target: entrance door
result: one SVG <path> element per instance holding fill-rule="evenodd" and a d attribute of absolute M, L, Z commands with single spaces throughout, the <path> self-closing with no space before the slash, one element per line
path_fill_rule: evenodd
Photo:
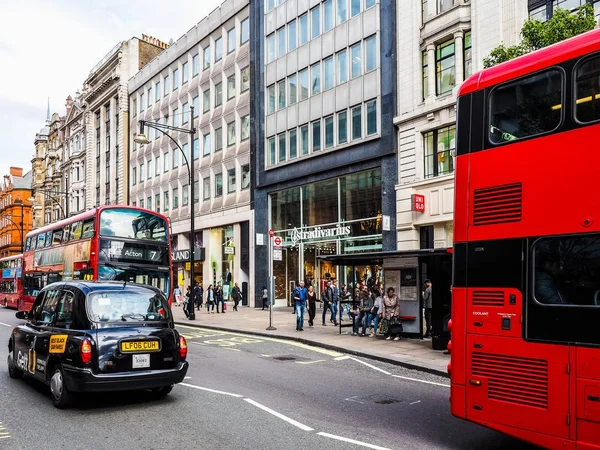
<path fill-rule="evenodd" d="M 311 244 L 304 244 L 304 257 L 303 274 L 306 285 L 313 285 L 316 291 L 320 293 L 322 291 L 327 280 L 337 278 L 336 269 L 330 262 L 321 260 L 316 257 L 323 255 L 333 255 L 337 253 L 337 241 L 328 241 Z"/>

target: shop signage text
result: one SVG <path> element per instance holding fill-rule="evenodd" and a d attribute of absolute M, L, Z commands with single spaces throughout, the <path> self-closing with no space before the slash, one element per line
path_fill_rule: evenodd
<path fill-rule="evenodd" d="M 187 250 L 177 250 L 172 252 L 172 258 L 173 262 L 185 261 L 189 261 L 190 259 L 190 251 L 189 249 Z"/>
<path fill-rule="evenodd" d="M 412 194 L 412 210 L 418 212 L 425 212 L 425 196 L 421 194 Z"/>
<path fill-rule="evenodd" d="M 311 240 L 329 238 L 333 237 L 348 236 L 351 234 L 351 226 L 342 226 L 338 225 L 333 228 L 326 228 L 316 227 L 311 230 L 304 230 L 296 228 L 292 231 L 290 239 L 291 239 L 293 246 L 299 241 Z"/>

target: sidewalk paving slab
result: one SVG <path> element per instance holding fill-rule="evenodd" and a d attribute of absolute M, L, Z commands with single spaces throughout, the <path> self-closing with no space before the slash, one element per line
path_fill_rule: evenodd
<path fill-rule="evenodd" d="M 317 311 L 314 327 L 309 327 L 306 315 L 304 332 L 295 331 L 296 319 L 289 307 L 273 308 L 273 325 L 278 329 L 271 331 L 265 330 L 269 324 L 269 312 L 262 309 L 239 306 L 239 311 L 233 311 L 232 304 L 228 303 L 226 313 L 207 313 L 204 307 L 201 312 L 196 311 L 195 320 L 191 321 L 186 318 L 182 307 L 172 306 L 175 324 L 233 332 L 290 340 L 366 358 L 448 377 L 447 366 L 450 356 L 441 351 L 436 351 L 431 348 L 431 340 L 408 338 L 404 338 L 399 341 L 387 341 L 382 336 L 374 338 L 353 336 L 346 334 L 352 327 L 343 327 L 340 335 L 339 328 L 328 322 L 326 326 L 321 325 L 321 310 Z M 347 319 L 342 324 L 350 324 Z"/>

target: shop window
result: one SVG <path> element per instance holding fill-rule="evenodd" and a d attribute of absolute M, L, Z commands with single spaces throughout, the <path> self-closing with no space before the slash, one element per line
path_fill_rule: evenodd
<path fill-rule="evenodd" d="M 376 218 L 381 212 L 381 169 L 376 169 L 347 175 L 340 178 L 340 217 L 342 221 L 351 221 L 363 218 Z M 359 224 L 358 230 L 354 230 L 360 235 L 365 233 L 372 224 Z"/>
<path fill-rule="evenodd" d="M 453 159 L 452 152 L 455 148 L 456 128 L 454 124 L 450 126 L 424 133 L 424 138 L 425 178 L 448 174 L 453 172 Z"/>
<path fill-rule="evenodd" d="M 333 223 L 337 223 L 339 218 L 338 211 L 338 181 L 336 177 L 335 179 L 310 184 L 302 187 L 303 213 L 303 225 L 310 226 Z"/>
<path fill-rule="evenodd" d="M 438 96 L 452 91 L 455 85 L 455 40 L 450 40 L 437 46 L 436 49 L 436 92 Z"/>
<path fill-rule="evenodd" d="M 277 230 L 290 229 L 301 226 L 301 213 L 300 188 L 296 187 L 291 189 L 275 192 L 270 195 L 271 221 L 271 227 Z"/>

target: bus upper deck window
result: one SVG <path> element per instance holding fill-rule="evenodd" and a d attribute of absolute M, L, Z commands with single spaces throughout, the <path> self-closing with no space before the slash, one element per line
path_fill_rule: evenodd
<path fill-rule="evenodd" d="M 490 95 L 490 133 L 489 137 L 492 144 L 498 144 L 550 132 L 558 127 L 562 118 L 563 80 L 563 73 L 555 68 L 544 72 L 533 75 L 496 87 Z"/>
<path fill-rule="evenodd" d="M 586 60 L 576 68 L 575 105 L 575 117 L 580 122 L 586 123 L 596 121 L 600 119 L 600 55 Z"/>
<path fill-rule="evenodd" d="M 91 219 L 87 220 L 83 223 L 82 238 L 89 238 L 93 237 L 94 233 L 94 219 Z"/>

